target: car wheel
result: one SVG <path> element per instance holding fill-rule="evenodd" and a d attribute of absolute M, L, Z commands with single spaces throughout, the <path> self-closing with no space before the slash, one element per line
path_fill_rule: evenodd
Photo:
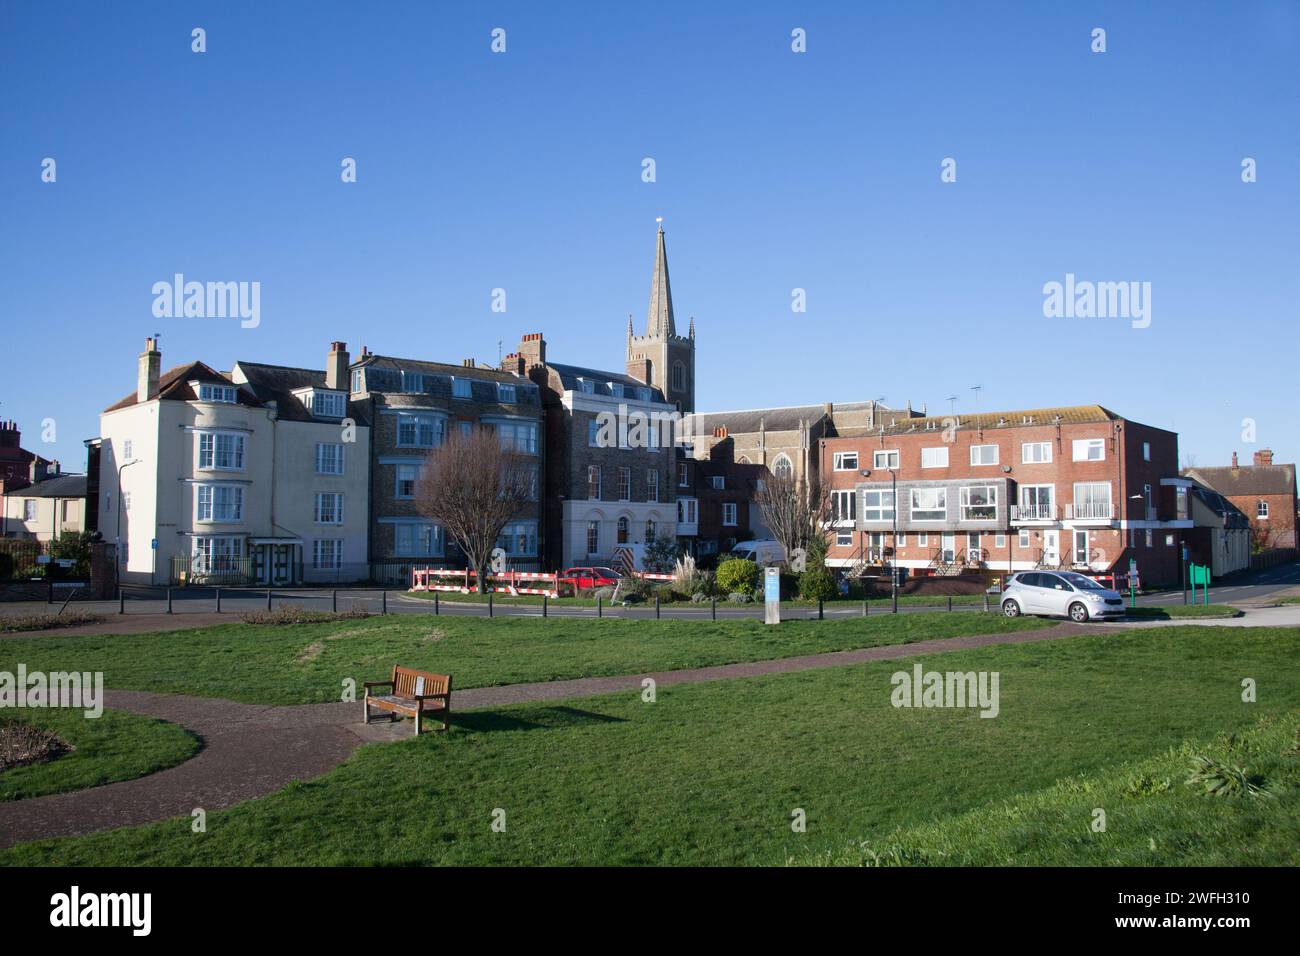
<path fill-rule="evenodd" d="M 1013 600 L 1008 600 L 1002 604 L 1002 611 L 1005 617 L 1010 618 L 1015 618 L 1021 616 L 1021 609 L 1017 601 Z"/>
<path fill-rule="evenodd" d="M 1069 616 L 1072 621 L 1076 623 L 1086 623 L 1089 619 L 1089 614 L 1087 608 L 1081 603 L 1076 602 L 1070 605 L 1069 610 Z"/>

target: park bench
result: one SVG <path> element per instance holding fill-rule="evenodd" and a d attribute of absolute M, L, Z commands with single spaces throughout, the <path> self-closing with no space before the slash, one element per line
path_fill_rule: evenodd
<path fill-rule="evenodd" d="M 450 675 L 442 675 L 419 671 L 395 665 L 390 680 L 364 682 L 365 695 L 363 701 L 364 724 L 371 723 L 371 707 L 388 712 L 393 720 L 398 714 L 414 717 L 416 735 L 420 735 L 422 715 L 432 712 L 440 713 L 443 722 L 442 731 L 449 729 L 450 700 L 452 679 Z M 382 695 L 371 695 L 371 689 L 387 686 L 392 692 Z"/>

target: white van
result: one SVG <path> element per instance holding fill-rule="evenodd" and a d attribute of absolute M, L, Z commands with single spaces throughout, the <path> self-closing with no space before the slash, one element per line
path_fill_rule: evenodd
<path fill-rule="evenodd" d="M 753 561 L 760 567 L 764 567 L 783 563 L 785 559 L 785 552 L 781 545 L 775 539 L 762 539 L 738 542 L 734 547 L 723 559 L 732 558 L 746 559 Z"/>

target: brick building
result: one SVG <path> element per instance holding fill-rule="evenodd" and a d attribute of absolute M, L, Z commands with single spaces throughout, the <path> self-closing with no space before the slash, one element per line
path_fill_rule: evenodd
<path fill-rule="evenodd" d="M 21 430 L 15 421 L 0 421 L 0 536 L 17 535 L 26 529 L 10 523 L 7 518 L 9 509 L 5 501 L 6 496 L 11 496 L 32 484 L 44 480 L 51 471 L 57 473 L 57 464 L 21 447 Z"/>
<path fill-rule="evenodd" d="M 678 481 L 679 540 L 686 551 L 700 560 L 728 552 L 739 542 L 767 536 L 754 496 L 768 472 L 766 465 L 734 461 L 734 447 L 723 429 L 706 460 L 689 460 L 683 455 L 679 458 Z"/>
<path fill-rule="evenodd" d="M 1127 570 L 1130 557 L 1136 560 L 1143 583 L 1172 584 L 1179 580 L 1179 545 L 1182 533 L 1190 527 L 1189 480 L 1177 475 L 1177 434 L 1127 420 L 1100 406 L 1090 405 L 949 417 L 906 418 L 820 441 L 820 468 L 833 489 L 834 522 L 828 563 L 855 573 L 882 569 L 894 563 L 914 574 L 1063 567 L 1099 572 Z"/>
<path fill-rule="evenodd" d="M 351 368 L 351 399 L 370 423 L 370 507 L 369 554 L 377 576 L 389 581 L 406 581 L 411 566 L 466 567 L 467 560 L 439 525 L 417 512 L 415 493 L 421 464 L 430 451 L 442 445 L 452 430 L 492 429 L 507 448 L 536 458 L 539 475 L 545 458 L 541 433 L 541 405 L 538 387 L 520 374 L 476 365 L 472 359 L 457 365 L 372 354 L 364 351 Z M 537 504 L 532 504 L 506 527 L 499 542 L 513 570 L 538 570 L 544 540 Z"/>
<path fill-rule="evenodd" d="M 1250 524 L 1255 550 L 1296 548 L 1297 496 L 1296 468 L 1294 464 L 1274 464 L 1272 450 L 1263 449 L 1254 453 L 1252 466 L 1241 466 L 1234 451 L 1231 467 L 1198 467 L 1186 469 L 1185 475 L 1219 492 L 1247 517 Z"/>

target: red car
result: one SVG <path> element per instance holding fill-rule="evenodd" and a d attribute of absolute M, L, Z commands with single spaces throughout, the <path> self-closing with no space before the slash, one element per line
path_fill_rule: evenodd
<path fill-rule="evenodd" d="M 615 587 L 623 575 L 616 570 L 606 567 L 574 567 L 563 572 L 562 578 L 571 580 L 575 588 L 581 590 L 588 590 L 603 587 Z"/>

